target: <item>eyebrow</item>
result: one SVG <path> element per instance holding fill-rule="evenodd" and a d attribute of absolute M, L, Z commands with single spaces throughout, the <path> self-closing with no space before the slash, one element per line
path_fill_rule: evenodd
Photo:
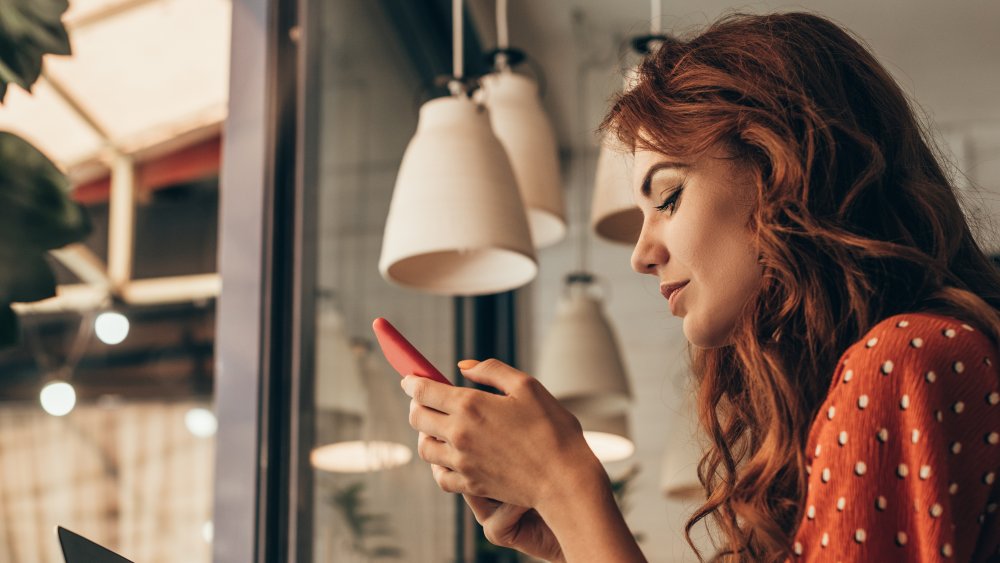
<path fill-rule="evenodd" d="M 651 185 L 651 181 L 654 175 L 661 170 L 669 168 L 681 169 L 690 168 L 689 164 L 677 162 L 663 161 L 652 166 L 646 173 L 642 181 L 641 190 L 642 195 L 647 198 L 650 197 Z"/>

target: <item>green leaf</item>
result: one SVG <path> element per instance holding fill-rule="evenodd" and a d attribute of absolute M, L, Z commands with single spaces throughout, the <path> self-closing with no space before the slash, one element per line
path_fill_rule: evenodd
<path fill-rule="evenodd" d="M 0 248 L 0 303 L 15 302 L 31 302 L 55 296 L 56 284 L 55 276 L 42 254 L 35 252 L 19 252 L 15 249 Z"/>
<path fill-rule="evenodd" d="M 85 210 L 69 198 L 69 182 L 53 163 L 43 154 L 21 138 L 8 132 L 0 131 L 0 246 L 42 250 L 57 248 L 82 239 L 90 232 L 91 225 Z"/>
<path fill-rule="evenodd" d="M 16 344 L 19 339 L 19 327 L 17 315 L 6 302 L 0 305 L 0 349 Z"/>
<path fill-rule="evenodd" d="M 30 91 L 31 87 L 40 75 L 44 54 L 49 53 L 69 56 L 71 50 L 68 35 L 61 21 L 62 15 L 68 7 L 68 0 L 2 0 L 3 4 L 0 8 L 0 103 L 4 99 L 7 83 L 13 82 Z"/>

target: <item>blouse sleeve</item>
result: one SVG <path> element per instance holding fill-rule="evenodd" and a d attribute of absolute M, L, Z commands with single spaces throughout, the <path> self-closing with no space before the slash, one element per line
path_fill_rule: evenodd
<path fill-rule="evenodd" d="M 805 515 L 794 539 L 792 561 L 977 561 L 985 554 L 997 555 L 997 526 L 995 478 L 1000 461 L 1000 415 L 996 350 L 984 333 L 947 316 L 901 315 L 879 324 L 843 357 L 827 398 L 813 424 L 806 454 L 810 461 Z"/>

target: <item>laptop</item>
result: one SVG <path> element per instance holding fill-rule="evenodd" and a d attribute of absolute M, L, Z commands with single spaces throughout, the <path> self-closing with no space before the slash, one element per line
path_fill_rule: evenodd
<path fill-rule="evenodd" d="M 57 533 L 66 563 L 134 563 L 129 560 L 65 528 L 58 526 Z"/>

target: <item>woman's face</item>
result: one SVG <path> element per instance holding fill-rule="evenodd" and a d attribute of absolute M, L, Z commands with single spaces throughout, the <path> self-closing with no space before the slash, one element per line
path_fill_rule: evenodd
<path fill-rule="evenodd" d="M 643 215 L 643 225 L 631 259 L 633 269 L 637 272 L 656 276 L 673 314 L 682 317 L 684 335 L 694 345 L 705 349 L 730 344 L 730 336 L 742 308 L 760 286 L 762 271 L 748 226 L 755 190 L 751 174 L 718 148 L 684 163 L 657 152 L 636 150 L 634 164 L 633 192 Z M 671 295 L 671 285 L 684 282 L 683 288 Z"/>

